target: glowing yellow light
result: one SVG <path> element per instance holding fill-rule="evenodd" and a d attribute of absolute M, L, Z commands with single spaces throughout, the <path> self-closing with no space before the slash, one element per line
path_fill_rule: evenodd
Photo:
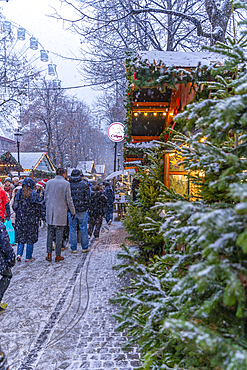
<path fill-rule="evenodd" d="M 145 111 L 144 116 L 147 116 L 149 114 L 146 112 Z"/>
<path fill-rule="evenodd" d="M 163 112 L 163 116 L 166 116 L 166 112 Z"/>
<path fill-rule="evenodd" d="M 155 112 L 152 114 L 155 116 L 157 116 L 157 113 Z"/>
<path fill-rule="evenodd" d="M 134 112 L 134 116 L 138 116 L 138 115 L 137 111 L 135 114 Z"/>
<path fill-rule="evenodd" d="M 170 116 L 173 116 L 175 114 L 172 112 L 170 112 Z"/>

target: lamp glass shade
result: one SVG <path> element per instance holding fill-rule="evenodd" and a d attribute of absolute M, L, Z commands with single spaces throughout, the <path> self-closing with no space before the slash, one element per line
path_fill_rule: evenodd
<path fill-rule="evenodd" d="M 19 143 L 21 140 L 23 134 L 19 131 L 19 128 L 14 134 L 16 142 Z"/>

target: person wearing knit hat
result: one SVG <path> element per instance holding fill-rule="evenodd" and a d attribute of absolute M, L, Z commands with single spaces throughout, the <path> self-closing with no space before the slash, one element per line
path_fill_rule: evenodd
<path fill-rule="evenodd" d="M 40 181 L 36 183 L 36 189 L 41 190 L 39 189 L 44 189 L 44 184 Z"/>
<path fill-rule="evenodd" d="M 23 254 L 24 249 L 24 245 L 27 244 L 26 251 L 26 262 L 31 262 L 35 259 L 32 257 L 34 244 L 38 241 L 38 237 L 39 219 L 41 212 L 41 201 L 38 195 L 34 189 L 35 183 L 33 179 L 29 177 L 24 179 L 22 187 L 17 193 L 14 199 L 12 208 L 16 212 L 15 227 L 15 232 L 16 242 L 18 243 L 17 250 L 17 261 L 21 263 L 21 258 Z"/>
<path fill-rule="evenodd" d="M 10 200 L 12 199 L 12 195 L 14 186 L 13 185 L 10 177 L 6 177 L 4 180 L 4 187 L 5 193 L 6 191 L 8 195 Z"/>

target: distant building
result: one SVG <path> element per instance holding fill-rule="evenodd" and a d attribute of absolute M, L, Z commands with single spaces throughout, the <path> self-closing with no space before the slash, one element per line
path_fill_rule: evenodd
<path fill-rule="evenodd" d="M 96 173 L 97 173 L 94 161 L 93 160 L 91 161 L 79 161 L 77 166 L 76 169 L 81 170 L 84 176 L 89 177 L 95 177 Z M 69 177 L 71 173 L 73 169 L 74 168 L 68 168 L 67 172 L 68 174 Z"/>
<path fill-rule="evenodd" d="M 101 175 L 105 174 L 105 165 L 95 165 L 97 175 L 98 174 L 103 174 Z"/>
<path fill-rule="evenodd" d="M 20 163 L 23 169 L 23 175 L 27 176 L 33 172 L 37 172 L 41 174 L 44 173 L 44 174 L 53 173 L 57 170 L 56 169 L 53 163 L 46 152 L 21 152 L 20 155 Z M 17 161 L 18 155 L 17 153 L 12 153 L 13 156 Z"/>
<path fill-rule="evenodd" d="M 105 179 L 106 175 L 105 170 L 105 165 L 95 165 L 96 170 L 96 174 L 97 176 L 102 178 L 102 180 Z"/>
<path fill-rule="evenodd" d="M 0 127 L 0 155 L 1 155 L 7 152 L 13 152 L 11 151 L 16 150 L 16 141 L 13 140 L 8 138 L 4 133 L 2 129 Z"/>

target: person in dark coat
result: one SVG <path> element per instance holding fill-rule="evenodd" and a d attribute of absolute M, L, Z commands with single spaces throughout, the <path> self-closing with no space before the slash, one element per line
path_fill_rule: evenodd
<path fill-rule="evenodd" d="M 112 189 L 109 182 L 106 182 L 105 185 L 105 189 L 103 192 L 103 194 L 107 197 L 108 201 L 106 205 L 105 206 L 105 216 L 107 224 L 110 225 L 113 219 L 113 207 L 115 199 L 114 191 Z"/>
<path fill-rule="evenodd" d="M 17 251 L 17 261 L 20 262 L 22 257 L 24 248 L 24 244 L 27 244 L 26 253 L 26 262 L 31 262 L 35 259 L 32 257 L 33 251 L 33 245 L 38 241 L 38 237 L 39 219 L 41 212 L 41 202 L 37 194 L 34 189 L 35 183 L 32 178 L 24 178 L 22 189 L 19 190 L 15 197 L 14 202 L 12 208 L 16 212 L 15 227 L 15 239 L 18 244 Z"/>
<path fill-rule="evenodd" d="M 70 213 L 68 214 L 70 234 L 71 252 L 76 253 L 77 249 L 77 227 L 78 225 L 81 233 L 81 241 L 82 251 L 85 252 L 89 251 L 88 244 L 89 244 L 87 227 L 89 204 L 90 206 L 90 191 L 89 186 L 87 181 L 83 179 L 81 174 L 79 170 L 75 169 L 71 171 L 71 175 L 69 179 L 72 197 L 75 209 L 75 216 L 76 217 L 72 218 Z"/>
<path fill-rule="evenodd" d="M 93 187 L 92 186 L 91 199 L 89 211 L 90 218 L 89 223 L 88 234 L 90 238 L 94 233 L 94 236 L 97 240 L 99 237 L 100 229 L 102 224 L 103 218 L 105 211 L 105 205 L 107 204 L 108 200 L 106 196 L 100 191 L 100 187 L 97 185 Z"/>
<path fill-rule="evenodd" d="M 44 196 L 45 196 L 44 184 L 42 182 L 38 182 L 37 184 L 36 182 L 36 192 L 38 196 L 40 204 L 41 204 L 41 210 L 40 217 L 44 224 L 45 226 L 46 218 L 46 209 Z"/>
<path fill-rule="evenodd" d="M 3 296 L 9 285 L 12 277 L 11 266 L 12 268 L 15 264 L 15 254 L 12 247 L 11 247 L 8 234 L 5 226 L 1 221 L 0 224 L 0 273 L 1 277 L 0 284 L 0 311 L 5 309 L 7 307 L 7 303 L 3 304 L 1 303 Z"/>

